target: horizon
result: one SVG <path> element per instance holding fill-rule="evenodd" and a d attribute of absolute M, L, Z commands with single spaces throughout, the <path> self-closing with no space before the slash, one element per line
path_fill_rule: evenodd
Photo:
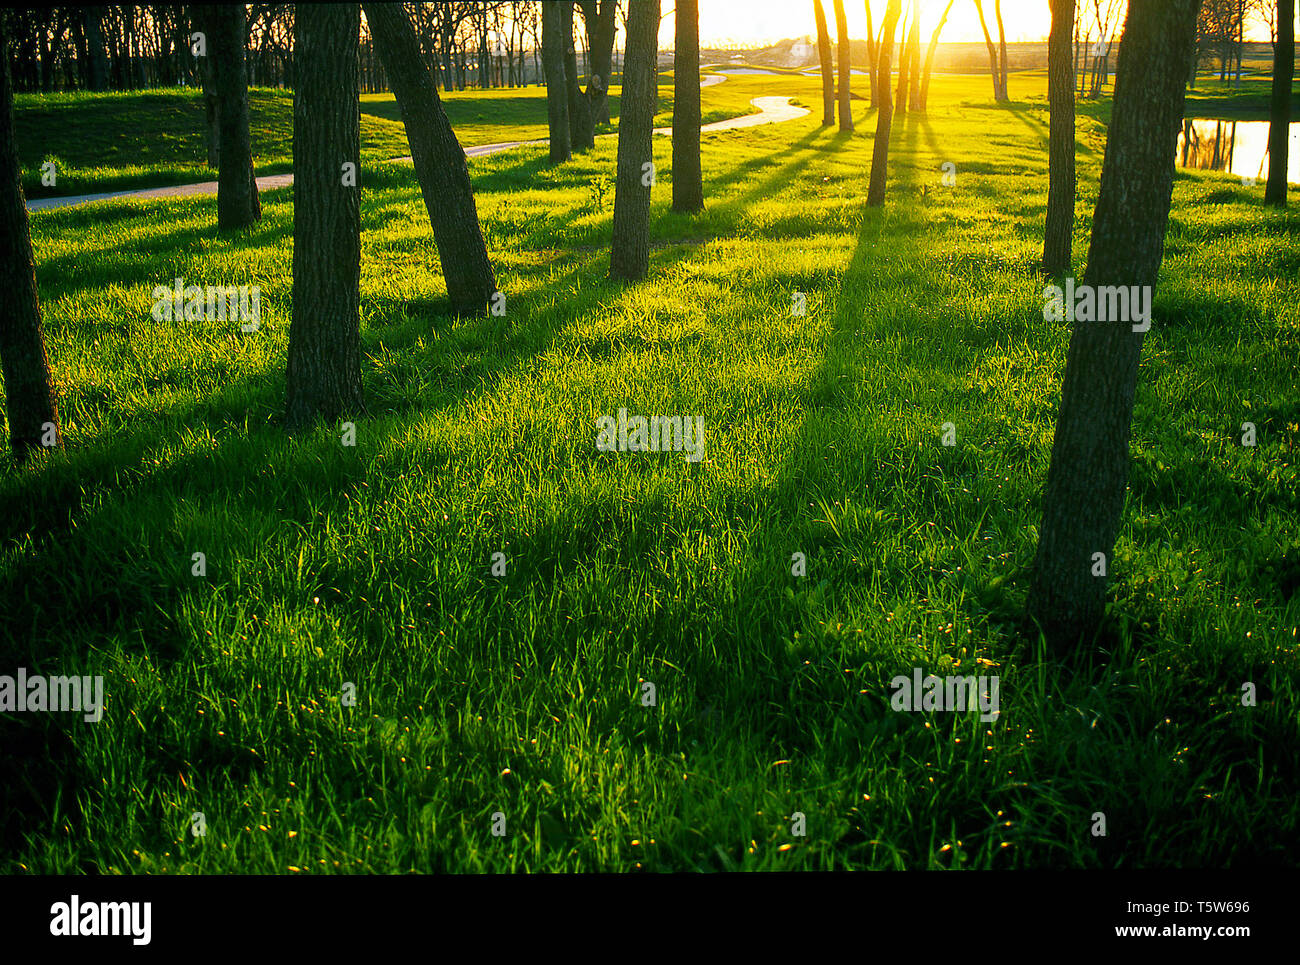
<path fill-rule="evenodd" d="M 809 37 L 815 45 L 816 30 L 811 3 L 788 0 L 746 0 L 744 11 L 747 30 L 738 30 L 735 0 L 701 0 L 699 7 L 700 45 L 702 49 L 739 49 L 767 47 L 785 40 Z M 1007 43 L 1044 43 L 1050 30 L 1050 9 L 1043 0 L 1005 0 L 1002 6 Z M 985 43 L 974 2 L 954 2 L 939 44 Z M 845 3 L 850 41 L 866 41 L 866 3 Z M 921 4 L 922 43 L 926 43 L 944 10 L 940 0 L 930 0 Z M 675 3 L 665 0 L 659 40 L 661 49 L 670 50 L 673 44 Z M 1255 15 L 1248 18 L 1247 42 L 1269 42 L 1268 27 Z M 997 42 L 997 23 L 994 3 L 985 3 L 985 17 L 991 37 Z M 885 0 L 876 0 L 871 4 L 873 29 L 878 31 L 884 14 Z M 824 2 L 832 42 L 836 31 L 832 3 Z M 1122 24 L 1122 14 L 1116 19 Z"/>

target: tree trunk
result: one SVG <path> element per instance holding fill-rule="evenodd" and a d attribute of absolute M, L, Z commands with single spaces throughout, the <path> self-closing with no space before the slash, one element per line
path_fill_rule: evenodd
<path fill-rule="evenodd" d="M 995 18 L 997 23 L 999 35 L 999 61 L 1001 100 L 1009 100 L 1008 85 L 1008 64 L 1007 49 L 1004 24 L 1001 12 L 1001 0 L 995 0 Z"/>
<path fill-rule="evenodd" d="M 439 33 L 443 54 L 444 88 L 447 92 L 456 92 L 457 88 L 454 63 L 452 38 L 450 34 L 450 27 L 440 20 L 439 25 Z M 445 10 L 443 16 L 448 16 Z"/>
<path fill-rule="evenodd" d="M 928 47 L 924 65 L 919 104 L 919 109 L 922 113 L 926 111 L 933 64 L 941 32 L 946 22 L 955 0 L 950 0 L 940 20 L 933 33 Z"/>
<path fill-rule="evenodd" d="M 219 169 L 220 128 L 219 102 L 215 80 L 215 62 L 209 51 L 208 55 L 203 58 L 199 66 L 205 117 L 204 128 L 207 166 L 215 170 Z"/>
<path fill-rule="evenodd" d="M 1081 321 L 1074 324 L 1064 376 L 1028 609 L 1052 647 L 1062 654 L 1097 631 L 1104 614 L 1106 583 L 1099 561 L 1109 566 L 1124 504 L 1129 461 L 1128 447 L 1143 334 L 1126 321 Z M 1120 49 L 1112 119 L 1104 159 L 1084 285 L 1095 291 L 1100 286 L 1156 287 L 1171 202 L 1177 132 L 1183 116 L 1184 89 L 1195 36 L 1199 0 L 1130 0 Z"/>
<path fill-rule="evenodd" d="M 447 290 L 453 308 L 461 312 L 482 312 L 496 290 L 494 272 L 487 253 L 463 150 L 453 131 L 428 70 L 420 58 L 417 36 L 401 4 L 365 3 L 364 8 L 378 54 L 400 110 L 410 146 L 415 169 L 433 232 Z"/>
<path fill-rule="evenodd" d="M 814 10 L 818 40 L 818 48 L 822 74 L 824 115 L 822 125 L 831 127 L 835 122 L 836 104 L 831 45 L 825 13 L 821 0 L 814 0 Z"/>
<path fill-rule="evenodd" d="M 1078 97 L 1082 98 L 1084 94 L 1084 84 L 1087 73 L 1088 57 L 1088 47 L 1085 37 L 1080 36 L 1076 38 L 1075 51 L 1075 76 L 1078 82 Z"/>
<path fill-rule="evenodd" d="M 593 122 L 607 124 L 611 122 L 607 93 L 612 81 L 612 63 L 616 30 L 617 0 L 582 0 L 581 7 L 583 13 L 590 59 L 586 93 L 591 103 Z"/>
<path fill-rule="evenodd" d="M 76 60 L 78 77 L 83 89 L 91 90 L 91 76 L 89 62 L 89 49 L 86 25 L 88 18 L 88 11 L 84 8 L 73 13 L 71 28 L 73 42 L 76 52 Z"/>
<path fill-rule="evenodd" d="M 321 418 L 330 421 L 362 412 L 359 319 L 360 220 L 359 215 L 359 4 L 300 4 L 296 6 L 296 85 L 294 93 L 294 163 L 293 300 L 288 352 L 286 427 L 291 433 L 308 427 Z"/>
<path fill-rule="evenodd" d="M 872 18 L 870 0 L 864 0 L 866 19 L 870 82 L 870 103 L 872 107 L 877 107 L 877 73 L 878 47 L 873 32 Z"/>
<path fill-rule="evenodd" d="M 919 14 L 920 6 L 919 2 L 914 5 L 913 23 L 909 36 L 908 62 L 909 66 L 909 96 L 908 107 L 909 111 L 918 111 L 920 107 L 920 86 L 921 70 L 920 35 L 921 37 Z"/>
<path fill-rule="evenodd" d="M 571 150 L 577 152 L 584 152 L 594 148 L 594 122 L 592 117 L 590 99 L 582 92 L 573 28 L 573 3 L 564 3 L 563 16 L 564 23 L 566 92 L 570 128 Z"/>
<path fill-rule="evenodd" d="M 484 6 L 479 9 L 477 16 L 479 32 L 479 84 L 480 90 L 487 90 L 491 85 L 490 59 L 491 55 L 488 45 L 488 31 L 487 8 Z"/>
<path fill-rule="evenodd" d="M 982 0 L 974 0 L 976 5 L 988 53 L 995 101 L 999 102 L 1003 100 L 1000 84 L 1000 73 L 996 50 L 988 30 L 985 17 L 982 8 Z"/>
<path fill-rule="evenodd" d="M 43 22 L 37 25 L 40 62 L 40 82 L 42 92 L 49 93 L 52 89 L 52 54 L 49 35 L 49 28 L 52 22 Z"/>
<path fill-rule="evenodd" d="M 703 196 L 700 135 L 701 121 L 698 21 L 698 0 L 676 0 L 675 21 L 673 128 L 672 139 L 672 210 L 690 214 L 699 211 L 704 207 Z"/>
<path fill-rule="evenodd" d="M 565 51 L 567 42 L 564 38 L 564 6 L 571 6 L 572 0 L 543 0 L 541 5 L 543 34 L 543 62 L 546 76 L 549 144 L 549 159 L 551 163 L 563 163 L 571 158 L 571 133 L 569 119 L 567 73 L 565 67 Z"/>
<path fill-rule="evenodd" d="M 52 427 L 55 445 L 62 447 L 56 402 L 44 342 L 42 315 L 38 297 L 27 213 L 21 185 L 21 173 L 13 130 L 13 95 L 9 69 L 8 44 L 3 21 L 0 17 L 0 151 L 0 266 L 0 373 L 3 377 L 10 448 L 16 460 L 22 463 L 32 450 L 41 448 L 43 436 L 48 438 L 46 426 Z"/>
<path fill-rule="evenodd" d="M 1061 275 L 1070 268 L 1072 255 L 1072 236 L 1076 189 L 1075 106 L 1073 88 L 1071 41 L 1075 8 L 1073 0 L 1051 0 L 1052 23 L 1049 38 L 1049 187 L 1043 259 L 1043 269 L 1051 276 Z"/>
<path fill-rule="evenodd" d="M 906 21 L 902 21 L 902 31 L 899 41 L 899 66 L 897 88 L 894 104 L 894 109 L 897 113 L 906 115 L 908 109 L 908 82 L 910 70 L 911 39 L 908 35 L 908 27 Z"/>
<path fill-rule="evenodd" d="M 216 102 L 219 133 L 217 223 L 221 231 L 242 229 L 260 219 L 261 209 L 251 154 L 245 47 L 246 40 L 245 7 L 241 4 L 220 4 L 202 8 L 206 16 L 207 50 Z"/>
<path fill-rule="evenodd" d="M 1265 203 L 1284 209 L 1287 202 L 1287 180 L 1289 156 L 1289 134 L 1291 115 L 1291 91 L 1294 73 L 1294 38 L 1295 0 L 1277 0 L 1277 24 L 1278 38 L 1274 45 L 1274 58 L 1270 110 L 1269 153 L 1269 171 L 1265 193 Z"/>
<path fill-rule="evenodd" d="M 626 45 L 620 115 L 610 274 L 613 278 L 632 281 L 643 279 L 648 270 L 650 201 L 653 176 L 653 120 L 657 98 L 657 39 L 660 16 L 660 0 L 637 0 L 629 6 L 626 31 Z"/>
<path fill-rule="evenodd" d="M 104 8 L 100 6 L 85 7 L 85 34 L 88 58 L 87 65 L 87 79 L 88 87 L 91 91 L 100 92 L 107 90 L 108 80 L 108 68 L 103 27 Z"/>
<path fill-rule="evenodd" d="M 868 199 L 868 205 L 874 207 L 883 205 L 886 193 L 889 142 L 892 123 L 892 110 L 890 82 L 892 48 L 895 30 L 901 13 L 901 0 L 889 0 L 879 36 L 877 69 L 878 83 L 878 103 L 877 126 L 874 140 Z"/>
<path fill-rule="evenodd" d="M 833 0 L 833 8 L 837 26 L 839 131 L 851 133 L 854 129 L 851 104 L 851 50 L 843 0 Z"/>

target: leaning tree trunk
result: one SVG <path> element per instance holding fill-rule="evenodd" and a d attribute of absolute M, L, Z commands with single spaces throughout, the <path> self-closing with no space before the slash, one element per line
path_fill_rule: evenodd
<path fill-rule="evenodd" d="M 295 166 L 292 316 L 288 352 L 286 428 L 292 432 L 309 426 L 321 417 L 330 422 L 362 411 L 359 318 L 360 221 L 359 216 L 359 4 L 299 4 L 296 8 L 296 29 L 293 154 Z"/>
<path fill-rule="evenodd" d="M 1075 104 L 1074 100 L 1071 45 L 1074 26 L 1075 0 L 1051 0 L 1052 23 L 1049 38 L 1049 186 L 1043 260 L 1043 268 L 1048 275 L 1057 276 L 1068 270 L 1071 264 L 1073 221 L 1076 192 Z"/>
<path fill-rule="evenodd" d="M 698 20 L 698 0 L 676 0 L 675 20 L 674 95 L 672 130 L 672 210 L 685 213 L 699 212 L 703 207 L 703 195 L 700 134 L 701 126 Z"/>
<path fill-rule="evenodd" d="M 205 9 L 207 30 L 207 49 L 216 97 L 219 135 L 217 220 L 219 230 L 234 230 L 246 227 L 261 218 L 261 209 L 252 160 L 245 50 L 246 36 L 245 9 L 242 4 L 219 4 Z"/>
<path fill-rule="evenodd" d="M 843 0 L 833 0 L 833 8 L 837 26 L 838 56 L 838 83 L 839 131 L 853 132 L 854 128 L 851 104 L 851 50 Z"/>
<path fill-rule="evenodd" d="M 919 109 L 922 114 L 926 111 L 933 64 L 941 32 L 946 22 L 955 0 L 950 0 L 930 40 L 924 65 L 920 94 Z"/>
<path fill-rule="evenodd" d="M 433 231 L 449 298 L 454 309 L 461 312 L 482 312 L 496 290 L 493 268 L 487 253 L 463 150 L 454 134 L 429 71 L 421 59 L 418 38 L 401 4 L 365 3 L 364 8 L 379 58 L 400 110 L 411 149 L 415 170 Z"/>
<path fill-rule="evenodd" d="M 814 11 L 818 40 L 818 48 L 821 67 L 823 90 L 823 105 L 824 109 L 823 126 L 832 126 L 835 122 L 836 105 L 831 46 L 826 17 L 821 0 L 814 0 Z"/>
<path fill-rule="evenodd" d="M 22 462 L 45 441 L 62 446 L 56 402 L 44 342 L 42 316 L 37 290 L 27 211 L 21 185 L 21 171 L 14 138 L 12 85 L 9 73 L 8 43 L 2 18 L 0 21 L 0 121 L 0 317 L 0 373 L 3 377 L 10 448 L 16 460 Z"/>
<path fill-rule="evenodd" d="M 974 0 L 976 5 L 988 53 L 990 64 L 990 70 L 995 97 L 995 101 L 1000 102 L 1003 98 L 1000 83 L 1000 76 L 996 50 L 989 32 L 982 7 L 982 0 Z"/>
<path fill-rule="evenodd" d="M 889 143 L 892 122 L 892 110 L 890 82 L 892 48 L 895 30 L 901 13 L 901 0 L 889 0 L 879 36 L 877 69 L 878 83 L 878 104 L 877 127 L 874 139 L 868 198 L 868 205 L 874 207 L 884 205 L 886 190 Z"/>
<path fill-rule="evenodd" d="M 1274 47 L 1274 56 L 1270 116 L 1269 145 L 1269 171 L 1265 193 L 1265 203 L 1281 208 L 1286 206 L 1290 123 L 1291 117 L 1291 91 L 1294 73 L 1294 36 L 1295 0 L 1277 0 L 1277 41 Z"/>
<path fill-rule="evenodd" d="M 567 74 L 564 61 L 567 42 L 564 38 L 564 6 L 571 6 L 572 0 L 543 0 L 541 5 L 542 17 L 542 52 L 547 92 L 549 156 L 550 163 L 563 163 L 571 158 L 571 135 L 569 119 Z"/>
<path fill-rule="evenodd" d="M 1129 443 L 1143 333 L 1126 321 L 1084 321 L 1073 324 L 1027 610 L 1054 649 L 1063 653 L 1099 630 L 1106 596 L 1105 565 L 1109 565 L 1123 509 L 1129 464 Z M 1184 89 L 1195 37 L 1199 0 L 1130 0 L 1119 56 L 1112 118 L 1103 165 L 1084 285 L 1095 291 L 1100 286 L 1156 287 L 1171 202 L 1177 132 L 1183 116 Z"/>
<path fill-rule="evenodd" d="M 660 0 L 637 0 L 629 6 L 619 129 L 610 275 L 614 278 L 633 281 L 645 278 L 649 264 L 649 223 L 651 187 L 654 179 L 652 142 L 654 116 L 657 98 L 657 38 L 660 16 Z"/>

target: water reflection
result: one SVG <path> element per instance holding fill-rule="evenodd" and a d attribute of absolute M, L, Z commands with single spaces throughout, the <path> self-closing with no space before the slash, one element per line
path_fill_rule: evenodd
<path fill-rule="evenodd" d="M 1265 121 L 1240 121 L 1190 118 L 1184 120 L 1177 147 L 1177 162 L 1180 167 L 1228 172 L 1246 179 L 1266 180 L 1269 168 L 1268 145 L 1269 122 Z M 1300 183 L 1300 123 L 1291 123 L 1290 128 L 1290 142 L 1288 154 L 1288 182 Z"/>

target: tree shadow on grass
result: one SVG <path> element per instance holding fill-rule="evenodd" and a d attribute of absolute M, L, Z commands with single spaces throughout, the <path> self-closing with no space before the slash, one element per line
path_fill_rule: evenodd
<path fill-rule="evenodd" d="M 845 746 L 865 760 L 874 743 L 899 727 L 881 700 L 863 700 L 857 691 L 872 673 L 884 677 L 895 665 L 894 655 L 869 652 L 836 653 L 825 627 L 836 598 L 864 578 L 863 562 L 840 556 L 837 538 L 810 525 L 805 507 L 817 499 L 837 500 L 847 492 L 870 494 L 880 488 L 870 467 L 840 454 L 847 427 L 837 435 L 829 426 L 854 405 L 841 386 L 844 377 L 861 377 L 856 368 L 863 350 L 863 313 L 892 313 L 900 303 L 863 306 L 842 298 L 836 304 L 824 358 L 806 385 L 795 390 L 805 411 L 804 424 L 773 484 L 724 493 L 708 511 L 713 517 L 735 521 L 746 532 L 735 578 L 703 579 L 695 586 L 664 593 L 652 610 L 637 606 L 587 614 L 587 623 L 554 637 L 530 633 L 531 647 L 542 646 L 526 663 L 525 670 L 577 657 L 615 673 L 619 654 L 634 653 L 648 679 L 671 680 L 674 718 L 665 728 L 649 729 L 631 704 L 605 707 L 601 725 L 657 752 L 672 752 L 696 740 L 703 744 L 736 744 L 734 755 L 744 759 L 753 750 L 780 757 L 817 756 L 827 732 L 848 733 Z M 568 505 L 566 516 L 513 536 L 513 554 L 523 562 L 508 586 L 484 584 L 480 591 L 498 600 L 484 609 L 485 639 L 510 638 L 521 629 L 512 622 L 521 602 L 564 582 L 566 573 L 608 574 L 607 598 L 639 600 L 652 591 L 643 584 L 678 550 L 677 541 L 703 521 L 686 520 L 663 494 L 629 501 L 595 499 Z M 922 287 L 942 288 L 939 263 L 925 257 L 921 218 L 896 208 L 867 212 L 844 278 L 857 281 L 895 270 L 883 264 L 885 253 L 922 267 Z M 788 576 L 790 553 L 804 550 L 823 585 L 813 592 Z M 893 198 L 904 194 L 910 174 L 890 184 Z M 866 342 L 868 353 L 891 353 L 889 344 Z M 580 462 L 600 461 L 599 453 L 573 456 Z M 845 659 L 858 675 L 847 677 L 839 662 Z M 625 586 L 618 574 L 641 573 Z M 977 512 L 973 499 L 963 510 Z"/>
<path fill-rule="evenodd" d="M 59 297 L 107 288 L 140 289 L 152 303 L 152 291 L 155 285 L 172 286 L 172 277 L 159 277 L 160 258 L 175 265 L 193 265 L 200 273 L 186 282 L 194 284 L 207 273 L 199 262 L 216 254 L 232 254 L 279 246 L 292 233 L 292 220 L 265 218 L 255 225 L 236 234 L 218 234 L 214 225 L 195 225 L 171 230 L 165 234 L 113 243 L 102 251 L 110 257 L 100 259 L 85 251 L 53 257 L 38 257 L 37 274 L 43 304 Z M 234 283 L 231 279 L 222 278 L 219 284 Z"/>

